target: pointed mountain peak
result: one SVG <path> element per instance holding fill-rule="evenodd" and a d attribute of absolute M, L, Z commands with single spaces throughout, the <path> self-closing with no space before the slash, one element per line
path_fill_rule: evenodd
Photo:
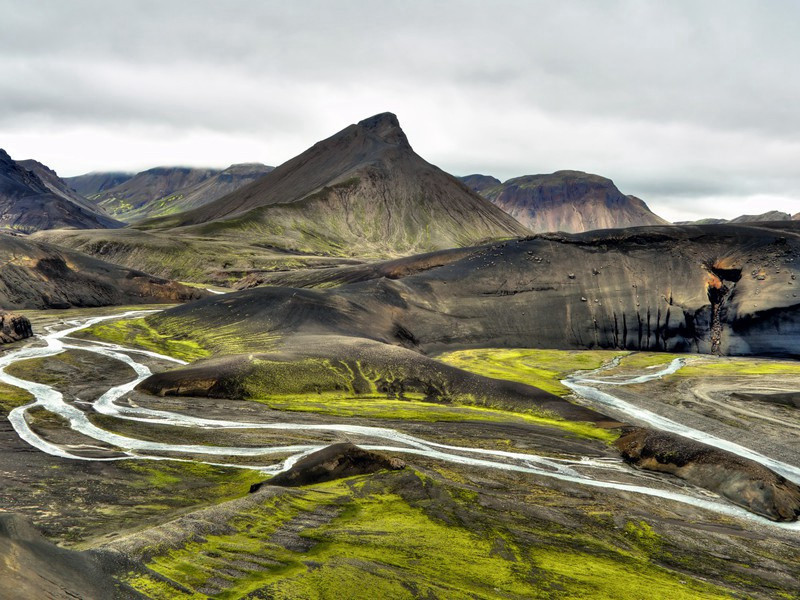
<path fill-rule="evenodd" d="M 399 121 L 396 115 L 390 112 L 384 112 L 358 122 L 358 126 L 364 128 L 384 141 L 391 144 L 410 146 L 407 138 L 400 126 Z"/>

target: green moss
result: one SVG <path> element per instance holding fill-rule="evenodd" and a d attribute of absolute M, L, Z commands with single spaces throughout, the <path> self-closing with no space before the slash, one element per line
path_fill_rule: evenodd
<path fill-rule="evenodd" d="M 424 422 L 437 422 L 441 421 L 468 422 L 474 421 L 504 423 L 527 423 L 555 428 L 572 433 L 577 436 L 605 441 L 613 441 L 619 437 L 617 433 L 596 427 L 589 423 L 568 421 L 552 416 L 540 415 L 476 406 L 470 406 L 459 403 L 449 404 L 442 404 L 427 402 L 421 399 L 410 399 L 400 400 L 388 398 L 384 395 L 366 395 L 354 396 L 332 393 L 258 396 L 250 398 L 277 410 L 304 412 L 310 412 L 340 417 L 355 417 L 359 418 L 405 420 Z"/>
<path fill-rule="evenodd" d="M 759 359 L 697 359 L 688 364 L 677 372 L 674 376 L 685 377 L 736 376 L 785 375 L 800 375 L 800 362 Z"/>
<path fill-rule="evenodd" d="M 539 349 L 498 349 L 488 348 L 456 351 L 438 355 L 438 359 L 446 363 L 483 376 L 519 382 L 534 386 L 560 396 L 567 396 L 571 391 L 559 382 L 573 371 L 595 369 L 610 361 L 615 357 L 626 354 L 615 351 L 579 351 Z"/>
<path fill-rule="evenodd" d="M 0 410 L 3 414 L 7 414 L 15 408 L 26 405 L 34 401 L 33 395 L 23 389 L 0 382 Z"/>
<path fill-rule="evenodd" d="M 159 353 L 189 362 L 210 356 L 210 352 L 204 348 L 195 340 L 165 335 L 150 326 L 144 318 L 128 319 L 100 323 L 76 333 L 76 337 L 93 338 L 128 346 L 136 347 Z"/>
<path fill-rule="evenodd" d="M 424 597 L 463 599 L 593 598 L 622 600 L 645 597 L 656 599 L 730 598 L 723 590 L 654 565 L 649 560 L 608 543 L 600 544 L 579 533 L 561 539 L 544 530 L 523 532 L 497 522 L 492 510 L 484 513 L 473 492 L 459 488 L 441 495 L 440 484 L 418 474 L 406 472 L 353 478 L 308 487 L 270 497 L 227 523 L 233 531 L 225 535 L 208 535 L 175 549 L 157 554 L 146 567 L 175 585 L 170 589 L 153 576 L 131 573 L 127 581 L 133 588 L 158 598 L 196 598 L 201 589 L 216 598 L 327 599 L 417 598 Z M 429 500 L 409 500 L 406 493 L 417 499 L 421 496 L 440 499 L 428 513 Z M 633 527 L 649 540 L 654 536 L 639 524 Z M 392 491 L 399 485 L 408 492 Z"/>

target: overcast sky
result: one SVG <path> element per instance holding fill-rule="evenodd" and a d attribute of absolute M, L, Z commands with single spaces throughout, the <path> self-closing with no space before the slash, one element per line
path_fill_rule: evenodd
<path fill-rule="evenodd" d="M 252 160 L 277 165 L 348 125 L 378 112 L 395 112 L 417 153 L 453 174 L 486 173 L 502 179 L 563 169 L 583 170 L 611 177 L 622 191 L 643 198 L 658 213 L 671 220 L 734 216 L 773 209 L 800 213 L 800 2 L 682 1 L 434 1 L 430 0 L 366 1 L 84 1 L 0 0 L 0 145 L 16 159 L 37 158 L 66 177 L 94 170 L 138 170 L 162 164 L 220 166 Z"/>

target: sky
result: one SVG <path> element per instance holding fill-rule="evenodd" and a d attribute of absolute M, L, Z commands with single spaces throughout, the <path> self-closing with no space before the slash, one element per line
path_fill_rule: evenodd
<path fill-rule="evenodd" d="M 482 172 L 502 179 L 570 168 L 609 176 L 623 192 L 643 198 L 655 212 L 672 221 L 755 214 L 771 210 L 800 213 L 800 35 L 800 1 L 689 0 L 585 1 L 358 0 L 290 1 L 0 0 L 0 145 L 15 159 L 35 158 L 65 176 L 105 170 L 137 171 L 159 165 L 225 166 L 241 161 L 278 165 L 350 124 L 380 112 L 394 111 L 417 153 L 455 176 Z"/>

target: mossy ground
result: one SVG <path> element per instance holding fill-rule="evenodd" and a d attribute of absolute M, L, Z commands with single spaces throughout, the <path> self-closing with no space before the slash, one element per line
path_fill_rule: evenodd
<path fill-rule="evenodd" d="M 651 561 L 652 549 L 660 537 L 644 522 L 638 522 L 600 543 L 586 532 L 566 534 L 482 507 L 477 492 L 408 471 L 353 478 L 306 487 L 300 491 L 272 496 L 229 522 L 232 533 L 208 536 L 152 558 L 146 571 L 129 574 L 128 583 L 151 598 L 268 598 L 273 599 L 446 598 L 451 599 L 534 598 L 666 599 L 675 600 L 731 598 L 727 591 L 657 566 Z"/>
<path fill-rule="evenodd" d="M 338 417 L 354 417 L 372 419 L 404 420 L 422 422 L 458 422 L 479 421 L 483 422 L 517 424 L 526 423 L 559 429 L 577 436 L 605 441 L 613 441 L 619 437 L 617 433 L 596 427 L 589 423 L 569 421 L 557 417 L 458 404 L 445 405 L 407 397 L 401 400 L 388 398 L 384 395 L 369 395 L 351 396 L 334 393 L 323 394 L 275 395 L 252 398 L 277 410 L 287 411 L 310 412 Z"/>
<path fill-rule="evenodd" d="M 560 380 L 575 371 L 596 369 L 609 362 L 615 357 L 624 354 L 618 351 L 580 351 L 537 349 L 513 349 L 484 348 L 456 351 L 442 354 L 436 357 L 446 363 L 483 376 L 514 381 L 531 385 L 560 396 L 566 396 L 572 392 L 561 384 Z"/>
<path fill-rule="evenodd" d="M 34 401 L 33 395 L 26 391 L 16 387 L 4 383 L 0 383 L 0 415 L 6 415 L 15 408 L 26 405 Z"/>
<path fill-rule="evenodd" d="M 100 323 L 76 333 L 75 337 L 86 338 L 90 339 L 94 338 L 127 346 L 134 347 L 156 352 L 189 362 L 210 356 L 210 352 L 193 339 L 184 338 L 163 334 L 155 329 L 143 318 L 123 319 Z"/>
<path fill-rule="evenodd" d="M 800 361 L 790 361 L 762 359 L 718 359 L 707 357 L 699 360 L 694 360 L 678 371 L 674 376 L 683 377 L 745 376 L 782 375 L 800 375 Z"/>

